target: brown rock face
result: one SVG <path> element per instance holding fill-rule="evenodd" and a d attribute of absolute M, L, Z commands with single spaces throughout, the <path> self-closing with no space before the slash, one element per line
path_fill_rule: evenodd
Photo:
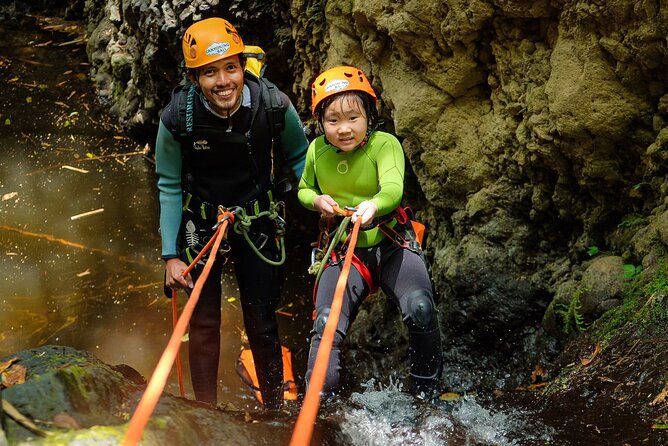
<path fill-rule="evenodd" d="M 647 236 L 638 241 L 645 247 L 637 253 L 630 243 L 639 226 L 628 224 L 664 205 L 668 104 L 666 85 L 668 9 L 658 1 L 503 0 L 445 1 L 335 0 L 252 1 L 151 2 L 107 0 L 104 7 L 88 2 L 91 34 L 89 49 L 98 88 L 128 129 L 151 140 L 160 108 L 169 100 L 169 89 L 181 79 L 179 35 L 194 20 L 218 13 L 237 23 L 245 38 L 270 50 L 269 77 L 279 78 L 304 117 L 308 116 L 309 84 L 320 70 L 343 63 L 363 68 L 381 97 L 380 106 L 389 128 L 401 138 L 411 170 L 408 201 L 420 210 L 419 217 L 430 230 L 427 251 L 433 265 L 433 279 L 439 295 L 443 330 L 452 342 L 446 353 L 452 362 L 462 363 L 472 350 L 481 369 L 513 369 L 539 357 L 539 348 L 545 311 L 559 290 L 579 289 L 591 247 L 623 259 L 624 264 L 639 265 L 648 251 Z M 617 290 L 597 290 L 597 303 L 611 306 L 618 301 Z M 604 307 L 591 303 L 583 317 L 594 320 Z"/>

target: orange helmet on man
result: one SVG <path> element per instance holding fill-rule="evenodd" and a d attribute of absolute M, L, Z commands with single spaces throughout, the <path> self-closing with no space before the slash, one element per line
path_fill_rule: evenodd
<path fill-rule="evenodd" d="M 329 96 L 345 91 L 361 91 L 370 95 L 375 103 L 377 99 L 376 95 L 369 81 L 362 71 L 354 67 L 346 66 L 339 66 L 327 70 L 320 74 L 315 80 L 312 85 L 312 113 L 316 117 L 316 111 L 320 103 Z"/>
<path fill-rule="evenodd" d="M 186 68 L 197 68 L 227 57 L 243 53 L 245 48 L 242 39 L 233 25 L 225 19 L 219 18 L 209 18 L 194 23 L 185 31 L 182 43 L 182 47 Z"/>

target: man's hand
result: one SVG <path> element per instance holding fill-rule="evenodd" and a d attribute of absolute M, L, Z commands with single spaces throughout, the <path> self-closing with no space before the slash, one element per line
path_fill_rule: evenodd
<path fill-rule="evenodd" d="M 332 217 L 336 214 L 334 210 L 334 206 L 338 206 L 338 204 L 331 196 L 322 194 L 316 197 L 313 201 L 313 205 L 323 216 L 328 217 Z"/>
<path fill-rule="evenodd" d="M 351 220 L 354 224 L 358 218 L 361 220 L 360 226 L 364 226 L 371 222 L 375 215 L 377 211 L 377 205 L 370 201 L 363 201 L 357 206 L 357 210 L 352 216 Z"/>
<path fill-rule="evenodd" d="M 183 272 L 187 269 L 187 265 L 184 262 L 177 258 L 166 260 L 166 276 L 165 283 L 169 288 L 176 289 L 186 289 L 184 288 L 193 289 L 193 282 L 190 274 L 183 278 Z"/>

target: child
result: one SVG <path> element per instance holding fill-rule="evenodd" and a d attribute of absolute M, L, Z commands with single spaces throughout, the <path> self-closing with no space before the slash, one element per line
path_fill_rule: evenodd
<path fill-rule="evenodd" d="M 420 247 L 415 243 L 399 243 L 411 239 L 410 222 L 397 211 L 403 197 L 404 155 L 400 143 L 394 136 L 376 129 L 380 119 L 376 109 L 376 94 L 362 71 L 354 67 L 340 66 L 327 70 L 318 76 L 312 86 L 312 112 L 324 134 L 315 139 L 308 148 L 304 170 L 299 185 L 298 199 L 302 205 L 321 214 L 324 219 L 335 216 L 334 206 L 356 208 L 351 221 L 360 220 L 361 227 L 348 280 L 323 390 L 324 396 L 337 392 L 341 367 L 340 348 L 349 328 L 365 298 L 379 287 L 398 305 L 410 336 L 410 393 L 427 398 L 433 398 L 442 369 L 441 339 L 431 283 Z M 341 269 L 345 252 L 340 252 L 332 258 L 320 277 L 315 295 L 315 315 L 306 377 L 307 385 L 311 375 Z"/>

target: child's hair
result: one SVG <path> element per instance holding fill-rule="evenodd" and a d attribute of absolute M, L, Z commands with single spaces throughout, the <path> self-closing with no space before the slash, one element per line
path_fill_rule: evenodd
<path fill-rule="evenodd" d="M 357 98 L 361 104 L 367 117 L 369 130 L 374 131 L 380 122 L 378 113 L 373 98 L 365 92 L 355 90 L 353 91 L 345 91 L 325 98 L 318 106 L 316 113 L 318 124 L 322 131 L 322 122 L 323 124 L 325 110 L 335 101 L 348 99 Z"/>

